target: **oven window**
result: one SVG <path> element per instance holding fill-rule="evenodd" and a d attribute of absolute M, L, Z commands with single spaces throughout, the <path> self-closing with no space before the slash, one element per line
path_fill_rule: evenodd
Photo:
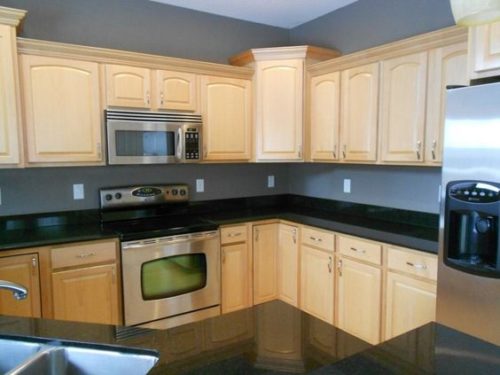
<path fill-rule="evenodd" d="M 147 262 L 142 265 L 141 274 L 142 294 L 144 300 L 153 300 L 177 296 L 204 288 L 207 281 L 207 268 L 206 255 L 202 253 L 179 255 L 155 260 Z"/>
<path fill-rule="evenodd" d="M 175 153 L 175 133 L 171 131 L 144 131 L 118 130 L 115 132 L 116 146 L 116 156 L 173 156 Z"/>

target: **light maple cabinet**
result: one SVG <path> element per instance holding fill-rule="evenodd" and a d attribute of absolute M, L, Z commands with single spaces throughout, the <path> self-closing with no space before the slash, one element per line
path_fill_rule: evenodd
<path fill-rule="evenodd" d="M 105 68 L 106 84 L 106 100 L 107 106 L 116 107 L 123 107 L 145 109 L 158 109 L 188 111 L 196 111 L 197 105 L 196 74 L 162 70 L 152 70 L 147 68 L 123 65 L 106 64 Z"/>
<path fill-rule="evenodd" d="M 426 254 L 408 249 L 392 247 L 387 248 L 388 270 L 386 281 L 385 318 L 384 340 L 386 340 L 404 333 L 435 320 L 436 306 L 437 255 Z"/>
<path fill-rule="evenodd" d="M 201 109 L 203 120 L 203 158 L 207 161 L 248 161 L 252 156 L 252 93 L 250 80 L 236 79 L 212 76 L 201 76 Z"/>
<path fill-rule="evenodd" d="M 447 86 L 465 86 L 469 84 L 467 73 L 467 42 L 462 42 L 443 47 L 437 48 L 429 51 L 429 58 L 427 92 L 426 122 L 425 131 L 425 161 L 431 163 L 442 163 L 442 158 L 443 134 L 446 111 L 446 100 Z"/>
<path fill-rule="evenodd" d="M 52 266 L 51 272 L 53 315 L 54 319 L 110 324 L 121 324 L 119 289 L 119 267 L 117 263 L 117 241 L 92 241 L 58 246 L 51 248 L 50 253 Z"/>
<path fill-rule="evenodd" d="M 278 298 L 283 301 L 293 306 L 298 307 L 299 262 L 298 227 L 293 225 L 280 223 L 278 229 L 277 267 L 278 285 Z"/>
<path fill-rule="evenodd" d="M 333 271 L 334 263 L 334 234 L 306 227 L 303 227 L 301 233 L 300 260 L 300 308 L 304 311 L 331 324 L 334 322 L 334 275 Z"/>
<path fill-rule="evenodd" d="M 278 295 L 277 262 L 278 234 L 278 223 L 272 223 L 268 224 L 253 225 L 253 246 L 254 272 L 253 303 L 258 304 L 276 299 Z"/>
<path fill-rule="evenodd" d="M 4 256 L 0 257 L 0 280 L 8 281 L 19 284 L 28 290 L 27 298 L 22 300 L 16 300 L 11 291 L 2 289 L 0 291 L 0 314 L 7 315 L 30 317 L 41 317 L 41 303 L 40 280 L 40 274 L 38 258 L 38 254 L 28 254 Z"/>
<path fill-rule="evenodd" d="M 8 8 L 0 7 L 0 165 L 15 165 L 21 162 L 20 155 L 21 153 L 19 129 L 21 124 L 19 114 L 19 97 L 17 55 L 16 34 L 15 28 L 24 16 L 25 12 Z"/>
<path fill-rule="evenodd" d="M 382 73 L 380 102 L 381 134 L 381 162 L 423 162 L 424 153 L 425 105 L 427 77 L 427 63 L 428 55 L 426 51 L 382 61 L 381 66 Z"/>
<path fill-rule="evenodd" d="M 348 236 L 337 236 L 338 257 L 337 266 L 337 326 L 342 329 L 372 344 L 380 343 L 382 290 L 382 269 L 381 244 Z"/>
<path fill-rule="evenodd" d="M 228 226 L 222 227 L 220 231 L 221 235 L 221 277 L 222 283 L 221 292 L 221 310 L 223 314 L 250 307 L 252 306 L 252 255 L 249 232 L 251 227 L 245 223 L 244 225 Z"/>
<path fill-rule="evenodd" d="M 468 58 L 469 62 L 469 79 L 477 79 L 491 77 L 500 75 L 500 22 L 495 22 L 487 24 L 475 26 L 469 28 L 469 54 Z"/>
<path fill-rule="evenodd" d="M 24 102 L 24 114 L 27 149 L 27 162 L 32 163 L 49 163 L 74 162 L 92 164 L 102 162 L 102 135 L 101 122 L 102 114 L 100 100 L 100 80 L 98 63 L 50 57 L 31 55 L 21 55 L 20 59 L 22 79 L 22 90 Z"/>

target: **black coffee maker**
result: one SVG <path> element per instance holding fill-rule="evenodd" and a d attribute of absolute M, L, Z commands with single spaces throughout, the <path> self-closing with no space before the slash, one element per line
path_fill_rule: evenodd
<path fill-rule="evenodd" d="M 499 223 L 500 207 L 500 184 L 496 183 L 479 181 L 451 181 L 446 188 L 445 217 L 444 262 L 449 266 L 466 272 L 489 277 L 500 278 Z"/>

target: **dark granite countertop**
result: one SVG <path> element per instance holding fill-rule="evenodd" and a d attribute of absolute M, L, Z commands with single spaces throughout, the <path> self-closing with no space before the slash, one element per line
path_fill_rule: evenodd
<path fill-rule="evenodd" d="M 438 324 L 431 323 L 376 346 L 372 346 L 283 302 L 273 301 L 244 310 L 165 330 L 156 330 L 16 317 L 0 316 L 0 337 L 7 338 L 13 336 L 42 337 L 48 339 L 158 350 L 160 360 L 150 373 L 156 374 L 273 374 L 308 373 L 321 375 L 326 374 L 496 374 L 500 373 L 500 348 L 496 346 Z"/>
<path fill-rule="evenodd" d="M 344 202 L 290 195 L 273 196 L 229 199 L 203 202 L 193 202 L 187 205 L 177 206 L 171 210 L 173 214 L 194 216 L 223 225 L 268 219 L 281 219 L 383 242 L 433 253 L 437 253 L 438 215 Z M 101 228 L 98 210 L 79 211 L 39 214 L 0 218 L 0 251 L 21 248 L 98 239 L 118 237 L 117 233 Z"/>

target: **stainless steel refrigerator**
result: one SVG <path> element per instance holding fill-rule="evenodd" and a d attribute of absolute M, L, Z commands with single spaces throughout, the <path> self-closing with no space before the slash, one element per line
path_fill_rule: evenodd
<path fill-rule="evenodd" d="M 500 232 L 499 227 L 500 205 L 500 83 L 487 84 L 448 90 L 447 96 L 442 175 L 442 188 L 440 214 L 438 284 L 437 292 L 437 321 L 443 324 L 493 343 L 500 345 Z"/>

